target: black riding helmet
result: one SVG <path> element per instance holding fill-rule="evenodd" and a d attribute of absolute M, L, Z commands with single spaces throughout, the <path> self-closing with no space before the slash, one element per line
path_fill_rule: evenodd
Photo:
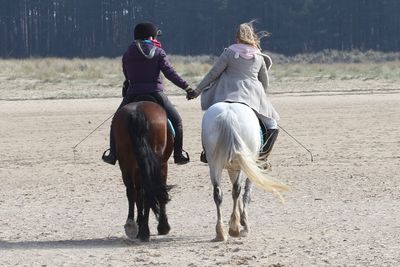
<path fill-rule="evenodd" d="M 134 33 L 134 39 L 137 40 L 143 40 L 149 38 L 147 37 L 151 37 L 155 38 L 160 35 L 161 35 L 161 31 L 153 24 L 149 22 L 143 22 L 145 23 L 140 23 L 135 26 Z"/>

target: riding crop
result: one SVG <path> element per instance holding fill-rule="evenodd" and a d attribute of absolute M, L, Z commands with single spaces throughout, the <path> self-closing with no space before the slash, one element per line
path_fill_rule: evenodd
<path fill-rule="evenodd" d="M 310 154 L 311 158 L 311 162 L 313 162 L 313 155 L 311 151 L 307 148 L 299 141 L 287 131 L 285 129 L 278 125 L 280 129 L 281 129 L 289 136 L 294 140 L 300 145 Z"/>
<path fill-rule="evenodd" d="M 106 122 L 112 117 L 114 116 L 114 113 L 111 115 L 100 124 L 86 136 L 79 142 L 73 147 L 72 146 L 74 153 L 75 156 L 76 148 L 76 147 L 82 143 L 84 141 L 91 135 Z"/>

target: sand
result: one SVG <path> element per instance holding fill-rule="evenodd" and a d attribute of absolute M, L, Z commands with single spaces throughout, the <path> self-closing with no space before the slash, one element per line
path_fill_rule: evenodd
<path fill-rule="evenodd" d="M 200 127 L 202 113 L 199 108 L 199 101 L 186 101 L 183 96 L 170 97 L 182 115 L 184 123 L 185 147 L 192 157 L 192 162 L 181 167 L 170 162 L 168 182 L 176 186 L 171 192 L 172 201 L 166 206 L 172 230 L 167 236 L 158 236 L 154 216 L 150 220 L 151 242 L 129 241 L 125 236 L 123 227 L 127 214 L 127 202 L 119 168 L 101 162 L 100 157 L 108 142 L 109 120 L 73 151 L 73 147 L 114 112 L 121 99 L 50 100 L 0 101 L 0 266 L 275 266 L 400 266 L 400 191 L 400 93 L 391 94 L 299 95 L 284 94 L 272 96 L 272 101 L 281 116 L 280 125 L 313 152 L 315 162 L 311 162 L 308 153 L 286 134 L 281 132 L 271 157 L 273 168 L 271 175 L 291 186 L 294 190 L 284 194 L 286 203 L 282 204 L 272 195 L 255 188 L 249 209 L 250 233 L 247 237 L 229 238 L 227 242 L 217 243 L 211 241 L 215 235 L 216 212 L 207 166 L 199 161 L 201 148 Z M 224 199 L 222 204 L 224 220 L 228 222 L 232 208 L 231 185 L 225 174 L 223 181 Z"/>

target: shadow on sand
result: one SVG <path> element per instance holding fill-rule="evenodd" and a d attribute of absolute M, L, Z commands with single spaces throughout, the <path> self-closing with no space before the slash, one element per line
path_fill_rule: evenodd
<path fill-rule="evenodd" d="M 43 249 L 78 249 L 85 248 L 89 249 L 104 248 L 109 248 L 130 247 L 135 246 L 160 247 L 160 245 L 166 244 L 169 246 L 180 246 L 189 243 L 199 243 L 208 242 L 204 240 L 202 241 L 190 239 L 193 237 L 178 237 L 156 236 L 152 236 L 150 242 L 140 242 L 138 239 L 130 240 L 124 237 L 109 237 L 105 238 L 61 240 L 37 241 L 21 241 L 17 242 L 0 240 L 0 250 L 12 250 Z"/>

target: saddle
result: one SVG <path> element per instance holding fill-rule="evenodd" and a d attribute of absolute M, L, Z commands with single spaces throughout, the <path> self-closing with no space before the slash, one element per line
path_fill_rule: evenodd
<path fill-rule="evenodd" d="M 154 95 L 148 94 L 141 94 L 133 97 L 131 102 L 135 102 L 146 101 L 153 102 L 158 104 L 164 108 L 163 102 L 159 99 L 157 99 Z"/>
<path fill-rule="evenodd" d="M 149 94 L 142 94 L 135 96 L 132 98 L 132 102 L 134 102 L 147 101 L 156 103 L 162 107 L 164 109 L 163 101 L 155 95 Z M 169 118 L 167 118 L 167 122 L 169 130 L 171 130 L 172 136 L 175 137 L 175 130 L 172 123 Z"/>

